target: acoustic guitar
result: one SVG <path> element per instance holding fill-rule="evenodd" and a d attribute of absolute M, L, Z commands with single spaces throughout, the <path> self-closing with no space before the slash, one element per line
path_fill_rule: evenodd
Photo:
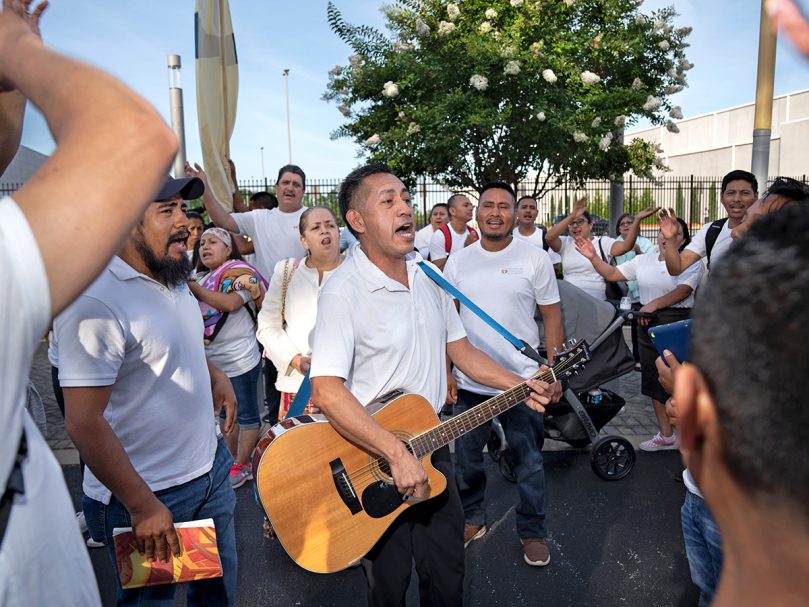
<path fill-rule="evenodd" d="M 322 415 L 306 415 L 280 421 L 266 432 L 252 456 L 258 496 L 277 537 L 291 558 L 300 566 L 313 572 L 330 573 L 344 569 L 364 556 L 375 544 L 395 519 L 406 509 L 425 500 L 407 499 L 397 491 L 387 460 L 351 443 L 336 431 Z M 430 463 L 431 453 L 509 409 L 525 401 L 531 390 L 524 382 L 442 423 L 429 402 L 419 395 L 395 389 L 367 407 L 375 421 L 401 439 L 423 465 L 429 480 L 429 499 L 443 492 L 449 480 Z M 591 358 L 585 340 L 578 340 L 557 356 L 554 366 L 536 374 L 533 378 L 552 383 L 572 374 Z"/>

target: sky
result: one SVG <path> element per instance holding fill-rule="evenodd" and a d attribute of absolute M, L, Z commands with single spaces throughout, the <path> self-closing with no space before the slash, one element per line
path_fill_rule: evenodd
<path fill-rule="evenodd" d="M 350 49 L 330 30 L 326 16 L 326 0 L 298 0 L 292 3 L 275 0 L 231 0 L 230 5 L 238 55 L 240 85 L 236 125 L 231 141 L 231 154 L 236 164 L 239 179 L 275 179 L 278 169 L 289 161 L 283 71 L 288 67 L 292 162 L 301 166 L 310 179 L 338 179 L 362 162 L 358 147 L 349 139 L 331 140 L 330 135 L 344 120 L 334 104 L 322 100 L 331 67 L 346 64 Z M 195 95 L 194 40 L 194 0 L 52 0 L 41 25 L 44 41 L 54 49 L 107 70 L 149 100 L 169 122 L 170 118 L 166 55 L 181 54 L 187 158 L 201 163 Z M 695 66 L 689 73 L 689 87 L 671 98 L 688 117 L 753 102 L 755 93 L 760 0 L 644 0 L 643 13 L 672 4 L 680 14 L 674 27 L 693 26 L 687 57 Z M 775 95 L 809 88 L 809 63 L 779 37 L 776 62 Z M 379 9 L 383 3 L 373 0 L 333 0 L 348 22 L 383 27 L 384 21 Z M 23 135 L 23 144 L 48 155 L 55 146 L 42 116 L 29 105 Z"/>

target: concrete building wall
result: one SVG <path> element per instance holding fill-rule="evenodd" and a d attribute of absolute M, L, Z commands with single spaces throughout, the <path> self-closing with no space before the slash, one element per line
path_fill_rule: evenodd
<path fill-rule="evenodd" d="M 734 169 L 750 170 L 751 166 L 754 103 L 744 105 L 677 121 L 680 133 L 671 133 L 662 126 L 626 133 L 626 142 L 639 138 L 661 144 L 664 161 L 671 170 L 670 175 L 720 176 Z M 798 177 L 809 174 L 809 152 L 806 147 L 809 140 L 809 89 L 773 98 L 772 130 L 769 165 L 769 177 L 780 175 Z"/>

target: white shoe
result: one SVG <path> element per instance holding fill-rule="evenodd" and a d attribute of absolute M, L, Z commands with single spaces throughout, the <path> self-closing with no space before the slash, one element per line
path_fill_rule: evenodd
<path fill-rule="evenodd" d="M 76 519 L 78 523 L 81 533 L 87 533 L 88 530 L 85 517 L 83 511 L 76 512 Z"/>
<path fill-rule="evenodd" d="M 92 549 L 105 547 L 106 545 L 105 543 L 96 541 L 92 537 L 88 537 L 86 541 L 86 543 L 87 547 Z"/>
<path fill-rule="evenodd" d="M 666 450 L 673 450 L 678 449 L 676 432 L 670 437 L 664 437 L 659 431 L 652 439 L 639 443 L 639 448 L 643 451 L 650 452 Z"/>

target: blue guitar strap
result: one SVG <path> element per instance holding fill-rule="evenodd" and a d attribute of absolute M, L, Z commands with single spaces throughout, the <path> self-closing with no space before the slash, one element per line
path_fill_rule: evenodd
<path fill-rule="evenodd" d="M 531 359 L 541 364 L 546 363 L 536 350 L 522 340 L 516 337 L 479 307 L 444 278 L 424 262 L 420 261 L 418 265 L 424 273 L 438 285 L 458 300 L 514 346 L 521 353 Z"/>
<path fill-rule="evenodd" d="M 311 385 L 309 371 L 307 371 L 292 403 L 286 415 L 286 418 L 296 417 L 303 414 L 311 395 Z"/>

